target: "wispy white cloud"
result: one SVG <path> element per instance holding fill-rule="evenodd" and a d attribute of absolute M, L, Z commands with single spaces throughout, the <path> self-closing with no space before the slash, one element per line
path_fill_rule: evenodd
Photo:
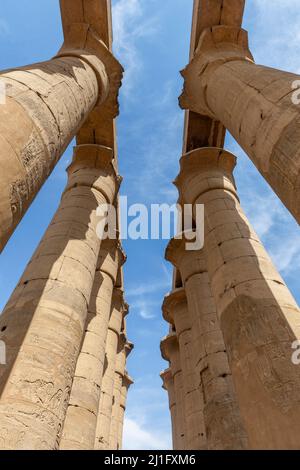
<path fill-rule="evenodd" d="M 164 435 L 161 435 L 154 429 L 151 431 L 141 423 L 133 419 L 125 418 L 124 425 L 124 441 L 123 448 L 126 450 L 166 450 L 171 449 L 169 437 Z"/>
<path fill-rule="evenodd" d="M 128 450 L 168 450 L 172 448 L 167 394 L 161 387 L 160 379 L 151 375 L 145 374 L 137 379 L 129 397 L 129 405 L 130 410 L 127 414 L 124 425 L 124 448 Z M 157 388 L 152 385 L 156 382 L 158 383 Z"/>
<path fill-rule="evenodd" d="M 131 93 L 134 87 L 138 75 L 141 71 L 143 66 L 143 61 L 136 43 L 143 38 L 154 36 L 157 32 L 158 26 L 158 21 L 156 16 L 145 17 L 142 5 L 140 0 L 119 0 L 113 3 L 114 48 L 115 52 L 125 68 L 125 79 L 124 77 L 122 92 L 128 97 Z"/>
<path fill-rule="evenodd" d="M 156 279 L 149 282 L 145 282 L 137 287 L 133 286 L 126 289 L 126 295 L 130 304 L 130 310 L 138 315 L 145 320 L 151 320 L 161 315 L 161 310 L 162 300 L 166 292 L 170 291 L 172 284 L 172 270 L 171 266 L 166 266 L 164 262 L 160 262 L 157 268 L 158 280 Z"/>
<path fill-rule="evenodd" d="M 299 0 L 253 0 L 250 2 L 246 2 L 246 20 L 250 22 L 255 28 L 255 34 L 250 34 L 250 43 L 251 49 L 257 62 L 263 64 L 289 71 L 299 73 L 300 69 L 299 52 L 300 54 L 300 32 L 299 28 L 300 20 Z M 248 29 L 248 23 L 244 26 Z"/>
<path fill-rule="evenodd" d="M 143 297 L 143 296 L 159 292 L 159 293 L 163 290 L 169 285 L 170 287 L 170 278 L 168 277 L 167 279 L 163 280 L 156 281 L 146 284 L 140 285 L 140 286 L 136 288 L 132 287 L 133 288 L 129 287 L 126 291 L 128 297 Z"/>

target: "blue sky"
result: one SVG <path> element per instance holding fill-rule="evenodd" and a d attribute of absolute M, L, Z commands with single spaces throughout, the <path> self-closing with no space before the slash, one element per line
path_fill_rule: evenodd
<path fill-rule="evenodd" d="M 181 155 L 184 113 L 178 108 L 177 99 L 181 91 L 182 80 L 178 72 L 187 64 L 193 0 L 114 0 L 114 15 L 115 53 L 127 70 L 120 96 L 121 112 L 118 122 L 118 136 L 120 172 L 124 177 L 121 193 L 128 196 L 130 203 L 175 203 L 178 195 L 171 183 L 178 172 L 178 160 Z M 167 366 L 160 357 L 159 341 L 167 332 L 167 326 L 160 315 L 163 296 L 171 289 L 172 268 L 163 260 L 167 241 L 125 241 L 124 246 L 128 256 L 125 272 L 127 298 L 131 308 L 128 324 L 129 337 L 135 344 L 135 349 L 130 358 L 128 367 L 136 385 L 130 390 L 125 428 L 125 448 L 136 449 L 171 448 L 169 411 L 166 394 L 161 388 L 160 372 Z M 238 156 L 236 178 L 242 203 L 247 215 L 264 242 L 274 261 L 296 298 L 300 302 L 299 275 L 300 253 L 300 237 L 297 225 L 232 138 L 228 135 L 226 147 Z M 0 21 L 0 69 L 47 60 L 57 52 L 62 40 L 58 0 L 1 0 Z M 251 49 L 258 63 L 300 73 L 300 12 L 298 0 L 248 0 L 244 23 L 249 32 Z M 4 306 L 45 230 L 57 206 L 66 181 L 65 168 L 73 151 L 69 148 L 16 231 L 0 258 L 0 310 Z"/>

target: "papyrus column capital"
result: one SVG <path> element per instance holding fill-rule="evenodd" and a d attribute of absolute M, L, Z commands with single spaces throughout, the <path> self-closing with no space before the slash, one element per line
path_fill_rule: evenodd
<path fill-rule="evenodd" d="M 88 63 L 93 69 L 97 77 L 100 91 L 98 105 L 104 104 L 107 112 L 111 118 L 115 118 L 119 114 L 118 96 L 123 76 L 124 69 L 98 35 L 91 25 L 83 23 L 75 23 L 68 25 L 65 31 L 65 39 L 63 44 L 56 57 L 70 57 L 74 56 L 79 58 Z"/>
<path fill-rule="evenodd" d="M 180 271 L 184 285 L 189 278 L 195 274 L 202 273 L 206 271 L 206 261 L 203 254 L 202 250 L 186 250 L 186 244 L 191 242 L 190 241 L 187 236 L 191 231 L 185 231 L 170 240 L 165 253 L 165 259 L 171 263 Z"/>
<path fill-rule="evenodd" d="M 130 387 L 130 386 L 134 384 L 134 381 L 133 380 L 126 371 L 123 377 L 123 379 L 122 383 L 123 387 L 124 387 L 128 390 Z"/>
<path fill-rule="evenodd" d="M 133 343 L 129 342 L 127 339 L 125 334 L 120 334 L 120 338 L 122 342 L 120 346 L 120 339 L 119 342 L 120 349 L 116 359 L 116 365 L 115 372 L 121 376 L 123 378 L 125 374 L 126 360 L 132 351 L 134 347 Z"/>
<path fill-rule="evenodd" d="M 212 190 L 226 190 L 233 193 L 236 197 L 236 187 L 233 175 L 233 171 L 236 165 L 236 157 L 226 150 L 217 148 L 208 147 L 194 150 L 184 155 L 180 161 L 180 172 L 174 183 L 180 194 L 181 199 L 187 204 L 194 204 L 197 199 L 203 194 Z"/>
<path fill-rule="evenodd" d="M 174 333 L 165 337 L 161 342 L 161 350 L 162 356 L 165 360 L 170 362 L 172 371 L 173 377 L 182 371 L 180 360 L 179 345 L 177 335 Z"/>
<path fill-rule="evenodd" d="M 121 331 L 124 317 L 128 312 L 129 308 L 127 303 L 125 302 L 123 289 L 115 288 L 113 292 L 112 301 L 112 309 L 109 324 L 109 329 L 119 335 Z"/>
<path fill-rule="evenodd" d="M 207 84 L 210 79 L 211 73 L 218 67 L 232 61 L 248 61 L 253 62 L 253 57 L 249 49 L 248 40 L 248 32 L 235 26 L 219 25 L 204 30 L 200 38 L 194 57 L 188 66 L 182 71 L 182 75 L 185 79 L 184 90 L 180 98 L 180 106 L 184 109 L 193 109 L 193 104 L 197 96 L 198 108 L 198 113 L 200 106 L 203 114 L 214 118 L 214 113 L 209 107 L 207 102 L 206 93 Z M 200 78 L 201 82 L 199 87 L 199 81 L 194 78 Z"/>
<path fill-rule="evenodd" d="M 125 263 L 127 258 L 119 239 L 111 239 L 107 238 L 102 241 L 101 250 L 98 258 L 96 270 L 103 272 L 107 274 L 115 281 L 117 274 L 119 270 Z"/>
<path fill-rule="evenodd" d="M 79 186 L 91 188 L 102 193 L 105 197 L 108 203 L 112 203 L 119 188 L 122 181 L 122 179 L 117 172 L 114 162 L 113 149 L 101 145 L 93 144 L 84 144 L 74 147 L 74 155 L 73 160 L 67 171 L 68 173 L 68 183 L 65 192 L 70 190 Z"/>
<path fill-rule="evenodd" d="M 173 385 L 173 379 L 172 372 L 170 368 L 169 368 L 165 370 L 160 374 L 160 376 L 163 382 L 163 388 L 167 391 L 169 392 L 171 382 Z"/>
<path fill-rule="evenodd" d="M 187 298 L 184 288 L 179 288 L 174 290 L 169 294 L 165 297 L 162 308 L 163 314 L 164 319 L 171 324 L 175 325 L 178 337 L 183 333 L 191 328 L 190 320 L 188 316 Z"/>

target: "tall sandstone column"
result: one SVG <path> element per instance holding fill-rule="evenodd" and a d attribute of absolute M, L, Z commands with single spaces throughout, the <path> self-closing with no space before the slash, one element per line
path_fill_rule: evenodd
<path fill-rule="evenodd" d="M 178 338 L 184 385 L 184 410 L 186 425 L 186 448 L 192 450 L 203 450 L 207 448 L 206 434 L 203 413 L 203 394 L 202 387 L 200 383 L 200 375 L 198 380 L 195 372 L 194 361 L 194 354 L 192 341 L 191 322 L 189 315 L 185 290 L 181 288 L 175 290 L 165 298 L 163 305 L 163 311 L 165 320 L 175 326 L 177 338 Z"/>
<path fill-rule="evenodd" d="M 118 348 L 124 347 L 126 343 L 126 338 L 124 334 L 121 334 L 123 321 L 125 316 L 128 312 L 128 306 L 124 300 L 124 291 L 116 287 L 113 294 L 112 306 L 107 335 L 106 346 L 106 357 L 102 381 L 100 401 L 97 418 L 95 442 L 94 446 L 95 450 L 105 450 L 109 449 L 110 428 L 111 424 L 113 403 L 114 381 Z"/>
<path fill-rule="evenodd" d="M 121 81 L 123 69 L 94 31 L 83 24 L 73 24 L 65 31 L 65 42 L 58 55 L 49 61 L 2 72 L 0 76 L 0 85 L 6 89 L 6 103 L 0 106 L 0 165 L 1 169 L 0 180 L 0 253 L 9 238 L 64 151 L 86 120 L 92 110 L 105 102 L 114 118 L 118 113 L 117 96 Z"/>
<path fill-rule="evenodd" d="M 166 390 L 168 394 L 170 414 L 171 414 L 172 433 L 172 437 L 173 449 L 178 449 L 177 436 L 177 418 L 176 401 L 174 385 L 174 381 L 171 369 L 169 368 L 162 372 L 161 377 L 163 382 L 163 386 L 164 390 Z"/>
<path fill-rule="evenodd" d="M 222 122 L 249 156 L 258 169 L 296 219 L 300 224 L 300 107 L 298 103 L 299 89 L 294 97 L 295 87 L 299 88 L 300 76 L 282 71 L 254 64 L 248 45 L 247 31 L 231 26 L 216 26 L 205 30 L 202 34 L 194 57 L 183 73 L 185 80 L 184 91 L 180 101 L 182 107 Z"/>
<path fill-rule="evenodd" d="M 133 344 L 127 341 L 125 345 L 121 344 L 121 347 L 117 354 L 115 372 L 114 379 L 113 402 L 111 422 L 110 430 L 109 447 L 110 450 L 120 450 L 122 443 L 119 442 L 119 425 L 120 427 L 119 417 L 121 402 L 121 397 L 124 377 L 126 372 L 126 361 L 133 348 Z"/>
<path fill-rule="evenodd" d="M 79 352 L 81 347 L 101 241 L 96 233 L 98 221 L 96 211 L 99 205 L 113 202 L 120 182 L 114 167 L 112 150 L 98 145 L 83 145 L 75 148 L 74 160 L 68 170 L 68 183 L 59 208 L 41 242 L 0 318 L 0 339 L 4 341 L 7 347 L 7 365 L 0 368 L 0 445 L 2 449 L 54 449 L 58 447 Z"/>
<path fill-rule="evenodd" d="M 184 203 L 201 204 L 205 204 L 205 252 L 207 256 L 208 270 L 213 295 L 227 351 L 241 414 L 249 440 L 249 447 L 253 449 L 299 449 L 300 415 L 300 370 L 291 361 L 292 343 L 300 337 L 300 322 L 299 309 L 285 284 L 249 223 L 240 206 L 232 173 L 237 159 L 231 154 L 221 149 L 213 148 L 201 148 L 184 155 L 181 161 L 181 171 L 176 183 Z"/>
<path fill-rule="evenodd" d="M 180 354 L 179 345 L 176 333 L 170 333 L 161 343 L 161 350 L 163 358 L 170 363 L 174 385 L 176 404 L 176 443 L 177 447 L 173 450 L 187 450 L 186 433 L 185 406 L 184 382 Z"/>
<path fill-rule="evenodd" d="M 102 243 L 98 259 L 94 283 L 89 306 L 84 339 L 78 359 L 70 398 L 60 446 L 61 450 L 93 450 L 94 446 L 103 372 L 105 359 L 106 342 L 113 292 L 119 270 L 126 259 L 119 241 L 106 239 Z"/>
<path fill-rule="evenodd" d="M 201 421 L 201 427 L 206 435 L 208 450 L 220 450 L 243 449 L 247 448 L 247 438 L 241 418 L 234 388 L 225 345 L 217 316 L 216 307 L 212 294 L 207 269 L 207 265 L 203 250 L 192 251 L 186 250 L 187 238 L 182 234 L 170 241 L 166 253 L 166 259 L 171 262 L 180 271 L 188 302 L 188 308 L 192 330 L 193 341 L 191 345 L 190 355 L 192 360 L 192 366 L 196 371 L 198 379 L 198 393 L 192 403 L 202 403 L 202 410 L 197 419 Z M 169 313 L 165 318 L 170 319 Z"/>

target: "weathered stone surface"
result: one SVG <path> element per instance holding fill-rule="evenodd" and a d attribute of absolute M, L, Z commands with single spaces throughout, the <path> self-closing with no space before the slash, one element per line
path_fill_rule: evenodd
<path fill-rule="evenodd" d="M 177 182 L 181 192 L 182 200 L 196 204 L 205 203 L 205 214 L 206 234 L 210 244 L 205 248 L 212 291 L 224 338 L 241 414 L 247 432 L 250 448 L 267 449 L 294 449 L 298 447 L 300 402 L 299 397 L 300 378 L 297 367 L 291 362 L 291 345 L 300 336 L 299 323 L 299 309 L 292 296 L 267 255 L 241 209 L 236 192 L 232 171 L 235 165 L 235 157 L 222 149 L 208 148 L 198 150 L 184 156 L 181 162 L 181 172 Z M 237 250 L 228 249 L 229 233 L 234 234 Z M 219 210 L 219 199 L 223 199 L 226 209 Z M 223 258 L 222 266 L 214 260 Z"/>
<path fill-rule="evenodd" d="M 122 340 L 117 354 L 114 380 L 113 403 L 110 429 L 109 446 L 109 450 L 120 450 L 122 446 L 122 440 L 119 440 L 120 433 L 119 429 L 120 425 L 119 414 L 120 416 L 121 397 L 124 378 L 126 371 L 126 360 L 128 356 L 131 352 L 133 348 L 133 344 L 128 342 L 124 345 Z"/>
<path fill-rule="evenodd" d="M 251 54 L 248 48 L 247 33 L 236 26 L 223 25 L 205 29 L 202 33 L 196 53 L 183 73 L 185 80 L 184 92 L 180 100 L 181 106 L 219 121 L 226 127 L 249 156 L 258 169 L 299 223 L 300 221 L 300 173 L 299 126 L 300 116 L 299 105 L 292 99 L 295 92 L 294 82 L 299 81 L 299 75 L 286 72 L 254 64 Z"/>
<path fill-rule="evenodd" d="M 207 262 L 203 250 L 195 251 L 186 250 L 187 239 L 183 233 L 169 243 L 166 253 L 167 260 L 171 261 L 181 273 L 187 299 L 192 341 L 189 348 L 188 359 L 184 353 L 184 348 L 182 344 L 181 361 L 186 357 L 186 363 L 191 365 L 196 381 L 191 391 L 190 403 L 186 407 L 186 420 L 189 416 L 193 421 L 195 428 L 199 430 L 199 435 L 204 434 L 206 447 L 211 450 L 247 449 L 247 439 L 239 411 L 230 371 L 223 337 L 217 316 L 215 304 L 211 290 L 209 277 L 207 271 Z M 175 315 L 178 309 L 172 314 L 172 309 L 168 305 L 172 300 L 172 293 L 170 299 L 165 306 L 165 319 L 172 323 L 176 320 Z M 184 331 L 183 324 L 177 321 L 176 330 L 178 334 Z M 176 299 L 175 291 L 173 295 Z"/>
<path fill-rule="evenodd" d="M 163 387 L 168 393 L 169 402 L 169 406 L 171 417 L 172 431 L 172 435 L 173 449 L 177 449 L 179 445 L 177 441 L 177 418 L 176 401 L 173 376 L 170 368 L 162 372 L 161 376 L 163 383 Z"/>
<path fill-rule="evenodd" d="M 106 240 L 102 242 L 98 258 L 96 272 L 89 306 L 84 339 L 78 359 L 62 436 L 60 449 L 65 450 L 79 449 L 84 450 L 93 450 L 94 446 L 99 405 L 105 357 L 106 342 L 113 291 L 116 281 L 118 271 L 125 259 L 118 240 Z"/>
<path fill-rule="evenodd" d="M 109 449 L 110 433 L 113 406 L 114 386 L 115 374 L 118 348 L 123 348 L 126 342 L 125 335 L 121 334 L 124 317 L 128 311 L 128 307 L 124 300 L 124 295 L 123 291 L 119 289 L 115 289 L 113 294 L 112 307 L 107 334 L 105 356 L 105 363 L 102 380 L 100 400 L 97 418 L 95 441 L 94 446 L 95 450 L 102 450 Z"/>
<path fill-rule="evenodd" d="M 0 73 L 0 81 L 6 86 L 7 92 L 6 104 L 0 106 L 0 139 L 3 144 L 0 154 L 1 175 L 0 180 L 1 193 L 0 214 L 1 225 L 0 240 L 0 249 L 2 250 L 6 242 L 26 211 L 36 194 L 53 169 L 58 160 L 95 105 L 103 90 L 100 90 L 96 75 L 92 68 L 78 57 L 66 57 L 12 71 L 8 71 Z"/>
<path fill-rule="evenodd" d="M 122 450 L 123 435 L 124 419 L 126 408 L 127 399 L 128 391 L 130 387 L 133 383 L 133 381 L 130 377 L 126 371 L 125 374 L 123 378 L 122 386 L 120 398 L 119 419 L 118 434 L 118 448 Z"/>
<path fill-rule="evenodd" d="M 185 290 L 182 288 L 175 290 L 165 298 L 163 308 L 164 318 L 175 327 L 176 333 L 178 339 L 180 356 L 182 368 L 184 396 L 184 412 L 186 424 L 186 437 L 185 441 L 186 449 L 193 450 L 202 450 L 207 448 L 206 433 L 203 412 L 204 405 L 202 388 L 198 384 L 194 359 L 194 345 L 192 342 L 192 322 L 189 314 Z"/>
<path fill-rule="evenodd" d="M 183 376 L 180 356 L 179 345 L 176 334 L 172 333 L 161 342 L 161 349 L 162 355 L 165 360 L 169 361 L 172 373 L 176 404 L 176 423 L 175 427 L 176 431 L 176 439 L 175 437 L 176 450 L 184 450 L 187 448 L 186 433 L 185 399 L 184 386 L 184 380 Z"/>
<path fill-rule="evenodd" d="M 99 146 L 76 147 L 73 163 L 69 169 L 68 183 L 59 208 L 45 236 L 49 243 L 42 241 L 20 281 L 18 288 L 0 318 L 0 338 L 6 342 L 8 355 L 6 366 L 0 366 L 0 417 L 1 427 L 7 431 L 7 435 L 21 436 L 17 439 L 17 446 L 12 447 L 10 439 L 4 440 L 2 448 L 7 449 L 37 449 L 44 448 L 53 449 L 58 447 L 67 408 L 77 360 L 81 345 L 94 278 L 101 241 L 96 234 L 98 219 L 96 212 L 99 203 L 113 202 L 107 198 L 107 193 L 114 197 L 118 188 L 119 182 L 112 163 L 112 151 Z M 92 168 L 94 176 L 87 186 L 81 186 L 80 181 L 84 183 Z M 83 167 L 81 158 L 83 154 L 90 155 Z M 85 370 L 85 375 L 91 375 L 93 368 Z M 75 172 L 77 184 L 72 183 Z M 75 233 L 75 238 L 71 239 L 71 233 Z M 101 190 L 102 183 L 104 188 L 103 194 Z M 80 385 L 76 381 L 75 388 Z"/>
<path fill-rule="evenodd" d="M 110 7 L 107 1 L 87 0 L 61 0 L 61 7 L 64 35 L 64 43 L 56 57 L 49 61 L 2 72 L 0 76 L 0 82 L 6 89 L 6 103 L 0 106 L 0 140 L 1 144 L 0 163 L 2 170 L 0 177 L 1 196 L 0 201 L 0 250 L 2 250 L 39 190 L 52 171 L 57 162 L 75 135 L 82 129 L 86 129 L 85 124 L 92 115 L 92 120 L 100 122 L 103 128 L 113 127 L 113 120 L 119 113 L 118 95 L 124 70 L 111 52 L 112 45 Z M 94 129 L 88 140 L 79 143 L 96 143 L 113 147 L 112 140 L 96 141 Z M 97 18 L 101 18 L 99 24 L 94 24 Z"/>

